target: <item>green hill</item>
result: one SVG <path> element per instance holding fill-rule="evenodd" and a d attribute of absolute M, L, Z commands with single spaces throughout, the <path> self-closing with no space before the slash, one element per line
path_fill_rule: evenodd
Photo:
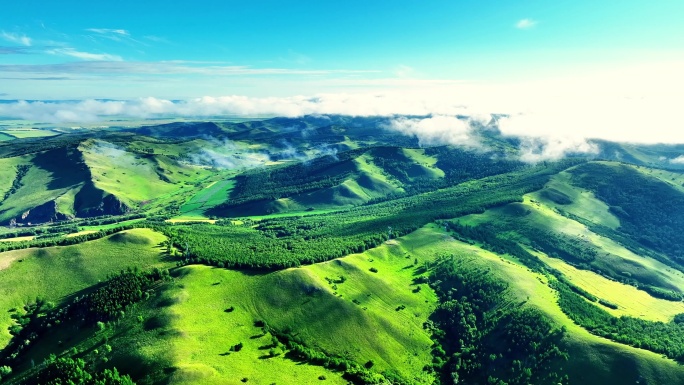
<path fill-rule="evenodd" d="M 2 251 L 0 260 L 0 381 L 16 385 L 112 374 L 114 369 L 140 384 L 386 384 L 684 384 L 684 292 L 683 237 L 684 177 L 676 160 L 684 148 L 678 145 L 647 146 L 593 141 L 600 151 L 589 159 L 576 154 L 562 160 L 527 164 L 519 159 L 521 139 L 502 135 L 494 123 L 471 126 L 482 145 L 478 149 L 446 145 L 420 147 L 417 138 L 391 130 L 384 117 L 309 116 L 245 121 L 181 122 L 123 129 L 71 130 L 50 137 L 0 140 L 0 214 Z"/>

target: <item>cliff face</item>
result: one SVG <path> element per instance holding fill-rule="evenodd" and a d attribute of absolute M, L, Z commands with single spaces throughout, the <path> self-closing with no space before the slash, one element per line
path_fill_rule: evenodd
<path fill-rule="evenodd" d="M 121 215 L 129 212 L 130 208 L 122 202 L 114 195 L 106 195 L 97 206 L 91 207 L 79 213 L 79 216 L 84 217 L 88 217 L 108 215 Z"/>
<path fill-rule="evenodd" d="M 53 200 L 52 200 L 26 211 L 19 216 L 11 220 L 9 224 L 15 224 L 19 223 L 28 224 L 37 224 L 53 222 L 72 219 L 67 215 L 58 211 L 57 203 Z"/>
<path fill-rule="evenodd" d="M 78 217 L 90 217 L 106 215 L 121 215 L 129 212 L 130 208 L 115 196 L 111 194 L 107 194 L 102 190 L 98 188 L 90 181 L 82 188 L 76 196 L 74 205 Z"/>

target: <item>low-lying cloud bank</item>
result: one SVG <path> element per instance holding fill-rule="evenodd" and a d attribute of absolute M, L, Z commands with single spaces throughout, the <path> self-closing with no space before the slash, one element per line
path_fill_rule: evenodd
<path fill-rule="evenodd" d="M 481 146 L 474 129 L 486 127 L 496 117 L 493 123 L 503 136 L 520 138 L 521 159 L 530 162 L 561 158 L 569 153 L 595 153 L 599 150 L 588 139 L 602 139 L 621 142 L 650 143 L 684 143 L 684 130 L 677 112 L 680 108 L 680 90 L 672 88 L 651 90 L 641 94 L 631 94 L 625 89 L 609 92 L 613 88 L 605 86 L 596 91 L 545 82 L 543 86 L 525 85 L 493 88 L 481 87 L 394 92 L 349 94 L 345 93 L 263 98 L 242 96 L 205 97 L 179 101 L 168 100 L 150 97 L 124 101 L 96 100 L 46 102 L 42 101 L 19 101 L 0 104 L 0 119 L 5 118 L 75 125 L 122 117 L 133 118 L 176 117 L 207 119 L 229 116 L 263 117 L 272 116 L 297 117 L 307 115 L 335 114 L 357 116 L 382 116 L 390 118 L 386 128 L 417 137 L 421 144 L 430 145 L 446 143 L 477 148 Z"/>

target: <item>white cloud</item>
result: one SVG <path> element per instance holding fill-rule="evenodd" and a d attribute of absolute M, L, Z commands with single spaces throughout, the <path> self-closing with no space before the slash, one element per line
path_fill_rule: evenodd
<path fill-rule="evenodd" d="M 437 145 L 444 144 L 459 145 L 473 147 L 480 147 L 479 141 L 475 135 L 473 129 L 468 121 L 451 116 L 438 115 L 423 119 L 400 117 L 392 120 L 385 128 L 418 138 L 420 145 Z"/>
<path fill-rule="evenodd" d="M 23 34 L 7 33 L 9 32 L 3 31 L 2 31 L 1 35 L 3 39 L 7 40 L 8 41 L 26 46 L 31 46 L 32 44 L 32 39 L 27 36 Z"/>
<path fill-rule="evenodd" d="M 498 117 L 499 127 L 504 135 L 539 140 L 525 142 L 529 160 L 553 158 L 569 152 L 591 153 L 593 149 L 587 140 L 592 138 L 623 142 L 648 143 L 684 143 L 684 131 L 680 115 L 684 75 L 682 62 L 663 62 L 577 76 L 514 84 L 490 84 L 418 79 L 349 79 L 345 76 L 317 78 L 305 73 L 290 80 L 264 78 L 263 82 L 290 86 L 288 90 L 316 86 L 342 90 L 345 85 L 376 91 L 321 93 L 305 96 L 259 97 L 237 95 L 200 97 L 174 102 L 161 98 L 148 98 L 117 102 L 86 101 L 78 103 L 17 103 L 0 105 L 0 115 L 39 121 L 56 122 L 71 120 L 90 121 L 115 116 L 145 117 L 162 115 L 188 117 L 225 116 L 300 116 L 310 114 L 343 114 L 357 116 L 433 116 L 428 122 L 406 121 L 396 127 L 416 135 L 415 130 L 422 127 L 429 130 L 418 138 L 428 144 L 432 139 L 456 143 L 468 142 L 470 132 L 453 117 L 460 115 L 475 117 L 484 124 L 495 114 L 507 114 L 505 118 Z M 194 68 L 194 63 L 170 62 L 157 68 L 149 63 L 135 63 L 129 68 L 127 62 L 78 62 L 57 66 L 33 67 L 31 73 L 8 65 L 0 65 L 0 76 L 4 72 L 16 77 L 17 72 L 27 76 L 70 76 L 74 73 L 91 74 L 126 74 L 127 68 L 142 71 L 150 67 L 151 74 L 166 73 L 206 73 L 213 83 L 217 73 L 245 72 L 255 76 L 273 71 L 243 67 Z M 452 127 L 454 131 L 444 131 L 439 127 Z M 219 85 L 214 89 L 220 92 L 223 88 Z M 229 82 L 241 81 L 239 76 Z"/>
<path fill-rule="evenodd" d="M 598 146 L 583 139 L 563 137 L 523 137 L 519 147 L 521 160 L 530 163 L 536 163 L 549 160 L 557 160 L 562 158 L 569 154 L 597 154 L 599 150 Z"/>
<path fill-rule="evenodd" d="M 124 60 L 120 56 L 116 55 L 109 54 L 103 53 L 93 53 L 78 51 L 72 48 L 54 48 L 46 51 L 46 53 L 55 55 L 68 56 L 84 60 L 91 61 L 111 61 L 115 62 Z"/>
<path fill-rule="evenodd" d="M 684 155 L 681 155 L 677 157 L 669 160 L 670 163 L 677 164 L 684 164 Z"/>
<path fill-rule="evenodd" d="M 521 29 L 528 29 L 532 28 L 537 25 L 537 21 L 528 18 L 524 18 L 524 19 L 519 20 L 515 25 L 516 28 Z"/>
<path fill-rule="evenodd" d="M 87 31 L 105 35 L 110 34 L 112 34 L 124 36 L 130 36 L 130 34 L 127 30 L 121 29 L 116 29 L 96 28 L 90 28 L 85 30 Z"/>

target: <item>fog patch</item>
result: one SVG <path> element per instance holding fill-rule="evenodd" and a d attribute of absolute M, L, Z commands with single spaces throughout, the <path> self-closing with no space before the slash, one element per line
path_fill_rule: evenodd
<path fill-rule="evenodd" d="M 587 141 L 583 139 L 562 137 L 525 137 L 520 139 L 519 154 L 520 161 L 533 164 L 544 161 L 553 161 L 561 159 L 569 155 L 579 155 L 598 154 L 599 148 L 596 144 Z"/>
<path fill-rule="evenodd" d="M 684 164 L 684 155 L 681 155 L 675 158 L 670 159 L 669 162 L 673 164 Z"/>
<path fill-rule="evenodd" d="M 198 152 L 189 154 L 185 157 L 187 162 L 192 164 L 223 169 L 245 169 L 259 167 L 271 161 L 270 156 L 264 152 L 247 150 L 229 140 L 218 140 L 214 138 L 205 137 L 204 139 L 209 142 L 209 148 L 203 148 Z"/>
<path fill-rule="evenodd" d="M 449 145 L 462 146 L 478 148 L 482 146 L 471 121 L 460 119 L 455 116 L 438 115 L 425 118 L 414 118 L 400 117 L 391 119 L 388 123 L 383 126 L 386 129 L 398 132 L 408 136 L 413 136 L 418 139 L 420 146 Z"/>

